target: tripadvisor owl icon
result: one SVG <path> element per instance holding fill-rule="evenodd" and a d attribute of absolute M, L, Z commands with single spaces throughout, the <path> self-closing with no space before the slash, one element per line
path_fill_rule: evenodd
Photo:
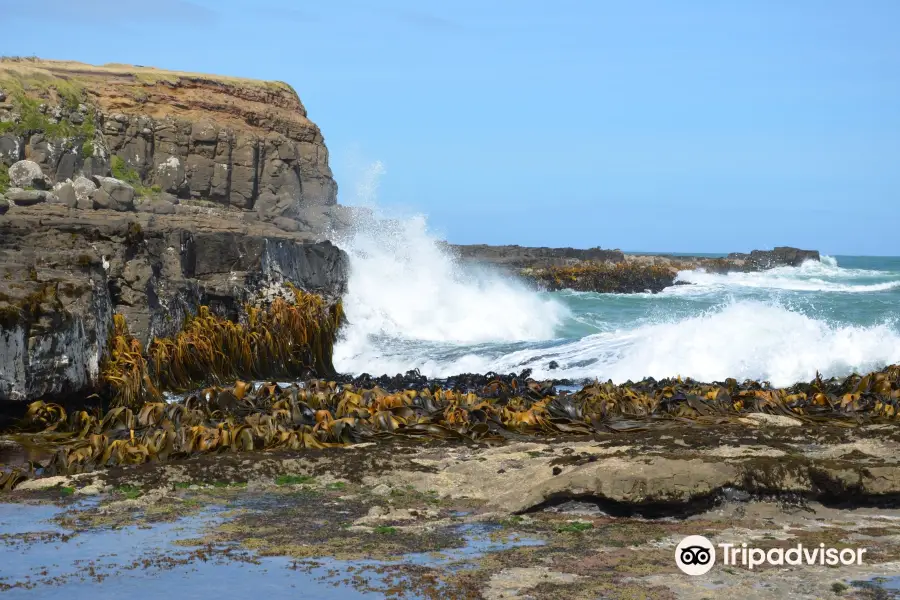
<path fill-rule="evenodd" d="M 684 538 L 678 545 L 675 552 L 675 560 L 678 567 L 685 573 L 689 575 L 701 575 L 706 573 L 712 568 L 715 563 L 715 549 L 712 543 L 705 537 L 696 535 L 692 535 Z"/>

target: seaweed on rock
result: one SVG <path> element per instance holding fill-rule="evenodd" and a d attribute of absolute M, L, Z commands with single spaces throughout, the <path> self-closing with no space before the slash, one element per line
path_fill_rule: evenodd
<path fill-rule="evenodd" d="M 391 437 L 449 439 L 499 443 L 513 435 L 591 435 L 601 431 L 623 431 L 670 423 L 716 424 L 757 413 L 782 416 L 808 426 L 835 420 L 850 426 L 863 422 L 882 421 L 896 423 L 900 413 L 900 364 L 867 375 L 825 380 L 818 376 L 812 381 L 779 390 L 755 381 L 704 384 L 688 379 L 646 380 L 621 384 L 593 382 L 574 394 L 557 393 L 552 384 L 521 376 L 498 376 L 486 382 L 474 376 L 458 378 L 455 386 L 420 385 L 414 376 L 413 388 L 388 390 L 376 384 L 369 387 L 316 379 L 283 387 L 275 383 L 253 384 L 239 380 L 229 387 L 213 386 L 172 403 L 146 402 L 138 411 L 121 405 L 100 416 L 81 411 L 67 415 L 61 407 L 41 402 L 31 404 L 22 431 L 38 431 L 14 436 L 20 443 L 55 450 L 54 457 L 40 466 L 45 474 L 69 474 L 105 467 L 175 459 L 216 451 L 291 450 L 347 445 L 364 440 Z M 30 474 L 21 470 L 1 475 L 0 486 L 12 488 Z M 133 385 L 146 374 L 134 367 L 124 379 Z M 227 360 L 227 353 L 212 352 L 218 361 Z"/>
<path fill-rule="evenodd" d="M 335 374 L 331 359 L 335 336 L 344 316 L 340 302 L 329 306 L 322 297 L 290 286 L 294 302 L 277 297 L 267 309 L 246 305 L 247 322 L 234 322 L 211 313 L 207 306 L 201 306 L 196 316 L 189 317 L 182 330 L 172 338 L 156 338 L 148 345 L 146 360 L 141 344 L 129 334 L 124 317 L 115 315 L 109 358 L 102 371 L 104 381 L 112 387 L 110 395 L 114 406 L 126 406 L 136 410 L 146 403 L 161 400 L 161 390 L 185 390 L 203 382 L 216 382 L 241 378 L 257 378 L 316 375 L 327 376 Z"/>

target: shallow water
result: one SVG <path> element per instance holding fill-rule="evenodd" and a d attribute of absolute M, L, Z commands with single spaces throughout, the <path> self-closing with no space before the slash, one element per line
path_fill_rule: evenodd
<path fill-rule="evenodd" d="M 396 579 L 388 580 L 383 571 L 385 567 L 404 565 L 431 567 L 471 561 L 487 553 L 520 546 L 541 545 L 541 540 L 529 539 L 497 543 L 490 538 L 491 528 L 479 525 L 466 525 L 459 527 L 466 545 L 438 553 L 407 554 L 392 561 L 318 559 L 306 562 L 299 569 L 293 559 L 282 557 L 256 558 L 246 554 L 236 555 L 237 561 L 215 553 L 204 559 L 175 544 L 176 540 L 198 537 L 205 527 L 216 522 L 222 509 L 209 510 L 197 516 L 145 528 L 133 526 L 116 529 L 101 529 L 78 534 L 66 542 L 53 535 L 67 531 L 51 520 L 63 513 L 61 508 L 43 505 L 0 504 L 0 533 L 5 544 L 0 572 L 0 586 L 21 584 L 4 592 L 2 597 L 32 599 L 57 597 L 64 591 L 66 597 L 74 600 L 123 595 L 134 598 L 155 598 L 169 596 L 192 598 L 259 596 L 270 598 L 346 599 L 379 597 L 378 593 L 363 593 L 345 582 L 349 574 L 363 574 L 368 580 L 364 587 L 369 591 L 397 584 Z M 52 535 L 35 537 L 33 542 L 13 542 L 8 536 L 40 532 Z"/>
<path fill-rule="evenodd" d="M 335 366 L 342 372 L 392 375 L 416 368 L 428 376 L 446 376 L 464 372 L 517 372 L 530 367 L 536 377 L 625 381 L 679 375 L 707 381 L 731 377 L 767 380 L 778 386 L 813 379 L 817 372 L 830 377 L 877 369 L 900 360 L 900 258 L 826 256 L 819 262 L 755 273 L 712 274 L 685 270 L 677 279 L 685 285 L 675 285 L 658 294 L 601 294 L 566 291 L 543 294 L 495 271 L 458 264 L 442 251 L 422 218 L 366 229 L 340 244 L 351 256 L 351 273 L 345 307 L 349 323 L 335 349 Z"/>

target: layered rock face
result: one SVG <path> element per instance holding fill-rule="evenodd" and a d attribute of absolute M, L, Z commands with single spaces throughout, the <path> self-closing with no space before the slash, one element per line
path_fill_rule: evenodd
<path fill-rule="evenodd" d="M 133 335 L 146 346 L 153 337 L 171 337 L 202 304 L 224 318 L 242 319 L 244 303 L 266 303 L 292 284 L 335 301 L 346 289 L 347 256 L 321 235 L 341 213 L 323 139 L 292 89 L 285 84 L 185 74 L 120 66 L 94 67 L 72 63 L 3 60 L 0 67 L 0 416 L 11 403 L 88 394 L 98 387 L 114 313 L 123 314 Z"/>
<path fill-rule="evenodd" d="M 337 186 L 328 163 L 328 152 L 319 128 L 311 122 L 296 92 L 286 84 L 171 72 L 142 67 L 109 66 L 99 67 L 67 62 L 4 59 L 0 64 L 0 164 L 9 167 L 26 158 L 39 166 L 49 185 L 112 175 L 134 187 L 139 198 L 163 197 L 166 201 L 193 200 L 255 213 L 260 220 L 272 222 L 280 218 L 298 221 L 300 230 L 328 225 L 337 197 Z"/>

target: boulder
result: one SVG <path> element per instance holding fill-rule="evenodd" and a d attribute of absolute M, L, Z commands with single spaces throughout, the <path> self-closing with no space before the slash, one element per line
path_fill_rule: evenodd
<path fill-rule="evenodd" d="M 33 188 L 37 190 L 45 190 L 50 188 L 50 181 L 43 173 L 40 166 L 37 163 L 30 160 L 21 160 L 9 167 L 9 175 L 12 185 L 22 188 Z"/>
<path fill-rule="evenodd" d="M 3 194 L 0 194 L 0 215 L 5 214 L 10 209 L 10 204 Z"/>
<path fill-rule="evenodd" d="M 24 155 L 24 139 L 7 133 L 7 135 L 0 136 L 0 164 L 11 165 L 21 160 Z"/>
<path fill-rule="evenodd" d="M 29 206 L 49 201 L 51 199 L 56 197 L 44 190 L 16 190 L 7 193 L 7 199 L 19 206 Z"/>
<path fill-rule="evenodd" d="M 78 200 L 74 186 L 70 181 L 58 187 L 55 192 L 57 203 L 64 205 L 70 208 L 76 208 Z"/>
<path fill-rule="evenodd" d="M 72 184 L 75 192 L 78 204 L 78 208 L 84 208 L 88 209 L 92 208 L 91 196 L 97 188 L 96 184 L 91 180 L 82 176 L 76 178 Z"/>
<path fill-rule="evenodd" d="M 118 211 L 130 211 L 134 209 L 134 188 L 126 183 L 117 179 L 109 177 L 95 177 L 94 180 L 98 185 L 98 189 L 94 191 L 91 197 L 93 202 L 93 207 L 97 209 L 106 209 Z"/>

